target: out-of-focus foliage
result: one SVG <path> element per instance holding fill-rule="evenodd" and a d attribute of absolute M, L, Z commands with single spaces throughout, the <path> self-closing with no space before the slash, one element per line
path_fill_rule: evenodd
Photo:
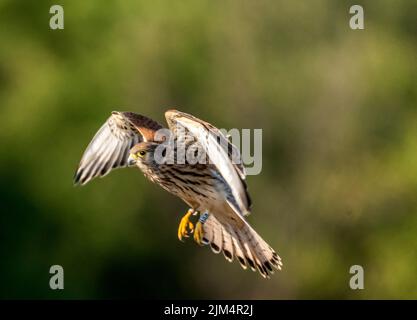
<path fill-rule="evenodd" d="M 61 1 L 65 11 L 65 30 L 52 31 L 49 27 L 51 1 L 2 0 L 0 4 L 0 175 L 0 298 L 108 298 L 131 297 L 162 298 L 417 298 L 417 1 L 360 1 L 365 11 L 365 30 L 355 32 L 348 27 L 350 1 L 317 0 L 313 1 Z M 249 271 L 243 272 L 237 263 L 230 264 L 206 248 L 199 248 L 190 240 L 184 244 L 175 239 L 180 216 L 187 210 L 185 204 L 144 179 L 138 170 L 128 169 L 116 171 L 81 188 L 72 186 L 73 173 L 85 147 L 112 110 L 131 110 L 163 121 L 163 112 L 171 106 L 193 114 L 222 128 L 263 128 L 263 169 L 261 174 L 247 178 L 254 203 L 249 220 L 283 258 L 285 268 L 267 281 Z M 349 290 L 349 267 L 356 263 L 365 268 L 365 291 Z M 49 266 L 59 264 L 65 268 L 65 291 L 49 290 Z"/>

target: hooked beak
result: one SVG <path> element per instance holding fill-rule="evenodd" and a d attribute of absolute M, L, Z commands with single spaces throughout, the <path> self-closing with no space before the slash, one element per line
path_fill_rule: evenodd
<path fill-rule="evenodd" d="M 133 156 L 135 155 L 129 154 L 128 161 L 127 159 L 128 166 L 132 166 L 136 164 L 136 158 Z"/>

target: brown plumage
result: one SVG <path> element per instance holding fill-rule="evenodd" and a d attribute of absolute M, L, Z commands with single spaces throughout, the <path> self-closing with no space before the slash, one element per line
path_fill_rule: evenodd
<path fill-rule="evenodd" d="M 282 263 L 275 251 L 264 241 L 248 223 L 245 218 L 250 212 L 251 202 L 245 180 L 246 176 L 243 164 L 232 160 L 232 155 L 236 155 L 237 150 L 219 130 L 210 124 L 192 116 L 175 110 L 169 110 L 165 114 L 170 131 L 174 140 L 174 148 L 168 149 L 166 143 L 170 138 L 165 134 L 160 134 L 163 127 L 152 119 L 130 112 L 114 112 L 93 138 L 83 155 L 74 178 L 76 184 L 85 184 L 95 177 L 107 175 L 112 169 L 132 165 L 139 167 L 147 178 L 156 183 L 169 192 L 179 197 L 191 207 L 193 212 L 208 213 L 207 221 L 202 221 L 202 243 L 209 244 L 215 253 L 222 252 L 227 260 L 231 261 L 236 257 L 243 268 L 249 267 L 253 270 L 258 270 L 262 276 L 267 277 L 276 269 L 281 269 Z M 202 155 L 204 163 L 191 163 L 187 157 L 180 164 L 180 142 L 187 149 L 198 155 L 198 148 L 205 151 Z M 165 161 L 159 161 L 162 156 Z M 167 159 L 174 160 L 170 163 Z"/>

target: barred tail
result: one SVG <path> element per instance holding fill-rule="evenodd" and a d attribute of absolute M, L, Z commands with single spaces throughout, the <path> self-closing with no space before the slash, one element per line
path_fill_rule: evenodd
<path fill-rule="evenodd" d="M 221 223 L 213 214 L 210 214 L 207 220 L 204 224 L 204 235 L 203 242 L 210 245 L 213 252 L 218 253 L 222 251 L 226 259 L 231 263 L 235 256 L 244 270 L 249 266 L 255 272 L 257 269 L 264 278 L 269 278 L 270 274 L 274 273 L 274 268 L 281 270 L 282 264 L 281 259 L 276 253 L 256 232 L 245 220 L 242 220 L 243 224 L 239 227 L 236 225 L 232 225 L 224 219 Z"/>

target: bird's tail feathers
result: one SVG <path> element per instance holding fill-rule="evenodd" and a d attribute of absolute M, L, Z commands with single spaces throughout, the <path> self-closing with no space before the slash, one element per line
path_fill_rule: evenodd
<path fill-rule="evenodd" d="M 226 221 L 221 222 L 211 213 L 203 226 L 204 230 L 204 235 L 203 242 L 211 246 L 212 251 L 215 253 L 223 252 L 226 259 L 231 262 L 236 257 L 243 269 L 249 267 L 254 271 L 258 270 L 263 277 L 268 278 L 270 274 L 274 273 L 274 269 L 281 270 L 282 264 L 280 257 L 276 253 L 248 223 L 244 219 L 241 227 L 234 226 Z"/>

